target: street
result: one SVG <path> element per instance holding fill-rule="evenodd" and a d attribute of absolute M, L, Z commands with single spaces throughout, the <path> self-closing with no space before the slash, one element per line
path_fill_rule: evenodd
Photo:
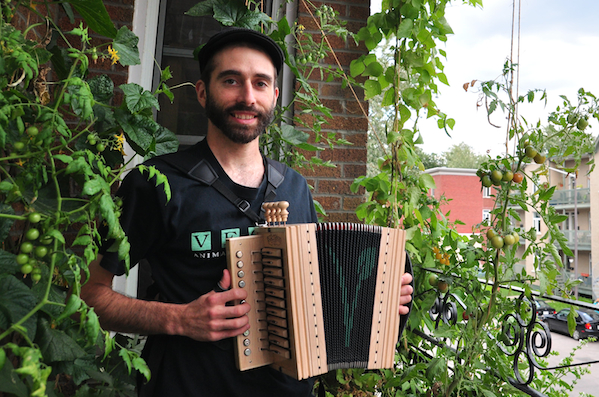
<path fill-rule="evenodd" d="M 559 356 L 549 356 L 548 361 L 550 366 L 556 366 L 577 346 L 579 342 L 568 336 L 553 332 L 551 333 L 552 343 L 552 351 L 559 352 Z M 579 393 L 587 393 L 591 395 L 599 397 L 599 363 L 591 364 L 591 373 L 584 376 L 578 382 L 571 394 L 572 397 L 579 396 Z M 573 363 L 578 363 L 599 360 L 599 342 L 590 342 L 584 347 L 576 352 Z M 575 378 L 569 375 L 564 380 L 571 380 Z"/>

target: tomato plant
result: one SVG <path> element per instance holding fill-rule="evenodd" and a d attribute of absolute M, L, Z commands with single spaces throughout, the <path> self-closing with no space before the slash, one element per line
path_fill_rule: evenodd
<path fill-rule="evenodd" d="M 118 377 L 126 378 L 134 369 L 149 377 L 145 363 L 128 342 L 114 338 L 100 329 L 97 315 L 78 297 L 89 263 L 97 256 L 98 225 L 104 222 L 123 259 L 128 259 L 128 244 L 118 220 L 119 205 L 111 194 L 126 165 L 122 145 L 127 141 L 137 154 L 148 157 L 176 150 L 178 144 L 175 135 L 152 120 L 152 110 L 158 103 L 156 95 L 169 89 L 165 84 L 170 75 L 168 70 L 162 72 L 159 91 L 151 93 L 134 84 L 122 84 L 117 88 L 108 76 L 89 73 L 89 60 L 108 60 L 128 66 L 139 62 L 137 39 L 126 27 L 116 30 L 102 2 L 47 2 L 42 6 L 27 2 L 2 2 L 0 10 L 0 239 L 3 243 L 0 252 L 0 394 L 23 396 L 70 395 L 55 389 L 67 379 L 72 396 L 76 392 L 96 394 L 97 390 L 114 394 L 121 394 Z M 64 31 L 58 21 L 58 10 L 76 11 L 80 17 L 74 30 Z M 124 94 L 122 104 L 114 99 L 116 88 Z M 85 21 L 99 31 L 90 33 Z M 103 371 L 112 359 L 110 371 Z M 32 21 L 24 27 L 22 21 Z"/>

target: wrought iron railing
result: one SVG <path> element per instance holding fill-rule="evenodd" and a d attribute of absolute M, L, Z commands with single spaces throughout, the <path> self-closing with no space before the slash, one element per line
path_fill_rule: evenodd
<path fill-rule="evenodd" d="M 599 363 L 599 360 L 556 366 L 544 366 L 539 363 L 539 359 L 548 357 L 552 350 L 552 342 L 551 333 L 547 324 L 537 317 L 535 301 L 539 297 L 539 293 L 533 291 L 530 298 L 526 297 L 523 289 L 511 285 L 508 289 L 521 294 L 513 299 L 516 306 L 515 311 L 505 314 L 501 321 L 502 331 L 502 338 L 496 342 L 500 349 L 514 361 L 512 367 L 514 376 L 507 379 L 510 384 L 527 395 L 535 397 L 547 397 L 546 395 L 530 386 L 534 379 L 536 371 L 553 371 L 558 369 L 589 365 Z M 466 310 L 466 306 L 460 298 L 455 294 L 449 292 L 439 294 L 429 310 L 430 319 L 435 323 L 435 329 L 442 322 L 449 325 L 455 325 L 458 320 L 458 306 Z M 421 330 L 411 329 L 413 333 L 438 347 L 447 349 L 456 354 L 456 350 L 445 341 L 426 334 Z M 584 302 L 553 296 L 543 295 L 542 299 L 590 309 L 597 310 L 597 306 Z M 433 358 L 429 353 L 415 347 L 421 357 Z M 488 368 L 499 377 L 501 376 L 493 369 Z M 435 273 L 437 269 L 425 269 Z M 481 278 L 480 283 L 489 282 Z"/>

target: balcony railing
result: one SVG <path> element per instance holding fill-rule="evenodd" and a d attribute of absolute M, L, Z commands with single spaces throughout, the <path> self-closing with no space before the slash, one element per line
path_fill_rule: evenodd
<path fill-rule="evenodd" d="M 577 189 L 555 190 L 552 198 L 549 203 L 554 206 L 573 206 L 575 203 L 575 199 L 577 205 L 583 205 L 590 204 L 590 188 L 580 188 L 582 189 Z"/>
<path fill-rule="evenodd" d="M 580 230 L 576 231 L 572 230 L 564 230 L 563 233 L 567 240 L 567 246 L 573 249 L 577 243 L 579 249 L 584 250 L 590 250 L 591 248 L 592 236 L 592 232 L 588 230 Z"/>

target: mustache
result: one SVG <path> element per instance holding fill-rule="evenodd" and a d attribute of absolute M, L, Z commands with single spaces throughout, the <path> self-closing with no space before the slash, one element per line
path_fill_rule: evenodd
<path fill-rule="evenodd" d="M 237 103 L 237 104 L 231 106 L 226 109 L 227 112 L 240 111 L 247 111 L 257 113 L 257 116 L 262 116 L 263 114 L 264 113 L 257 109 L 254 105 L 248 106 L 241 103 Z"/>

